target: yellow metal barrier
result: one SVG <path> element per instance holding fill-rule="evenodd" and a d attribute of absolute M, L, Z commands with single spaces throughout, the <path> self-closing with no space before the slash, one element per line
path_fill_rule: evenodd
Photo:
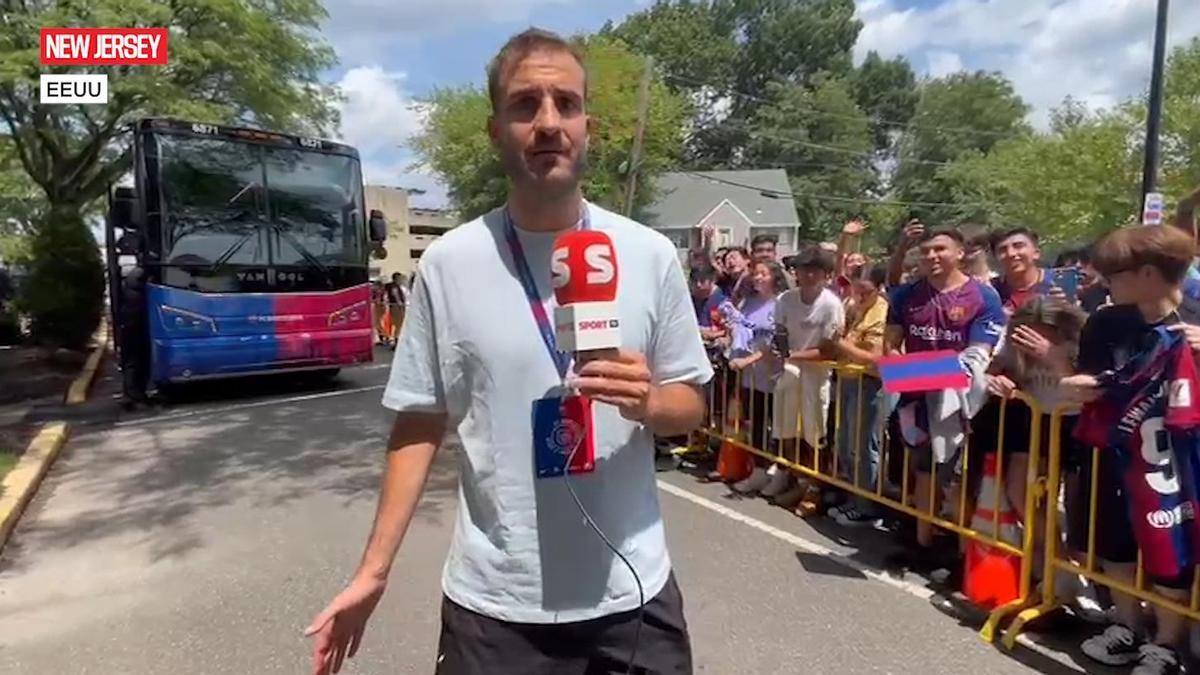
<path fill-rule="evenodd" d="M 1073 560 L 1061 553 L 1058 511 L 1055 507 L 1047 510 L 1045 525 L 1045 561 L 1041 599 L 1038 605 L 1020 612 L 1004 633 L 1003 644 L 1011 649 L 1020 632 L 1028 622 L 1057 609 L 1062 604 L 1056 593 L 1056 578 L 1059 571 L 1080 576 L 1108 587 L 1113 591 L 1131 596 L 1163 610 L 1169 611 L 1196 621 L 1200 621 L 1200 569 L 1193 569 L 1193 580 L 1187 605 L 1153 588 L 1147 588 L 1141 553 L 1137 556 L 1135 576 L 1133 582 L 1112 576 L 1097 566 L 1096 541 L 1101 449 L 1091 448 L 1091 470 L 1088 476 L 1088 489 L 1087 550 L 1083 552 L 1084 562 Z M 1060 486 L 1063 482 L 1063 452 L 1061 432 L 1065 416 L 1075 413 L 1066 407 L 1055 410 L 1051 418 L 1048 478 L 1048 504 L 1057 505 Z"/>
<path fill-rule="evenodd" d="M 830 461 L 821 463 L 821 447 L 811 448 L 811 463 L 787 457 L 782 442 L 777 453 L 750 443 L 755 430 L 748 435 L 741 433 L 744 419 L 754 420 L 755 395 L 743 396 L 742 373 L 719 372 L 708 392 L 709 421 L 699 434 L 741 448 L 755 455 L 788 468 L 796 473 L 851 494 L 871 500 L 894 511 L 902 513 L 1020 558 L 1019 594 L 1017 599 L 993 609 L 980 634 L 988 642 L 993 641 L 999 624 L 1007 617 L 1038 602 L 1032 583 L 1036 546 L 1035 527 L 1024 526 L 1020 546 L 1015 546 L 999 538 L 1002 496 L 1006 495 L 1004 437 L 1008 401 L 1002 401 L 996 452 L 995 502 L 992 506 L 992 533 L 969 527 L 968 506 L 974 502 L 969 492 L 970 451 L 966 444 L 959 454 L 962 462 L 956 513 L 951 521 L 935 509 L 939 480 L 931 479 L 926 510 L 913 506 L 909 486 L 912 450 L 905 445 L 899 500 L 886 493 L 885 480 L 890 457 L 886 435 L 888 416 L 880 413 L 876 423 L 882 426 L 877 478 L 873 486 L 863 487 L 860 472 L 864 441 L 870 442 L 871 432 L 853 434 L 853 479 L 845 480 L 838 471 L 841 448 L 836 448 Z M 1046 481 L 1040 477 L 1042 410 L 1036 401 L 1018 392 L 1014 397 L 1029 406 L 1031 414 L 1026 497 L 1024 512 L 1029 523 L 1035 522 L 1039 503 L 1046 492 Z M 834 409 L 834 446 L 841 435 L 841 389 L 851 380 L 859 389 L 855 419 L 860 428 L 864 417 L 863 378 L 874 377 L 866 367 L 831 363 L 814 364 L 837 371 L 837 390 L 830 396 Z M 803 437 L 804 414 L 797 415 L 796 446 Z M 1026 621 L 1034 616 L 1027 612 L 1020 614 Z M 750 400 L 743 415 L 743 398 Z M 770 413 L 763 417 L 770 423 Z M 736 396 L 731 400 L 731 388 Z M 818 423 L 825 425 L 824 417 Z"/>

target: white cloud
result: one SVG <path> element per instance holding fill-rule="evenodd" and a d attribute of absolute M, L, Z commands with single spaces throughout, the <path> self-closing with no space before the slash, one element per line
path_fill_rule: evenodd
<path fill-rule="evenodd" d="M 427 118 L 427 111 L 404 89 L 405 73 L 389 72 L 377 65 L 356 67 L 346 72 L 337 83 L 344 97 L 341 107 L 343 140 L 358 149 L 363 163 L 364 178 L 367 183 L 425 190 L 427 194 L 413 198 L 414 205 L 440 206 L 446 203 L 445 190 L 431 173 L 414 167 L 417 160 L 408 145 L 413 136 L 422 130 Z"/>
<path fill-rule="evenodd" d="M 964 69 L 964 64 L 961 57 L 957 52 L 937 50 L 931 50 L 926 53 L 926 57 L 928 64 L 927 71 L 929 75 L 936 78 L 960 71 Z"/>
<path fill-rule="evenodd" d="M 1144 91 L 1148 83 L 1156 4 L 1147 0 L 1061 0 L 1049 3 L 1045 0 L 946 0 L 928 8 L 900 7 L 896 0 L 859 0 L 857 13 L 865 25 L 855 49 L 857 59 L 873 49 L 885 56 L 906 55 L 916 66 L 928 65 L 927 74 L 938 76 L 950 62 L 944 54 L 957 53 L 973 68 L 1003 71 L 1013 82 L 1019 94 L 1034 107 L 1033 123 L 1045 124 L 1049 110 L 1068 95 L 1094 106 L 1107 106 Z M 1168 47 L 1178 45 L 1200 32 L 1200 2 L 1174 2 L 1169 20 Z"/>
<path fill-rule="evenodd" d="M 518 21 L 532 18 L 536 10 L 549 6 L 574 4 L 577 0 L 337 0 L 328 3 L 329 19 L 323 27 L 344 64 L 357 65 L 378 60 L 391 42 L 418 40 L 461 26 L 466 21 L 476 24 L 506 21 Z"/>

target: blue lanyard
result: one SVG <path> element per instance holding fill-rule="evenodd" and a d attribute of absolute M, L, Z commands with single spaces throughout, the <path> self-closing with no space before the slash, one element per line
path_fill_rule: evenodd
<path fill-rule="evenodd" d="M 506 207 L 503 212 L 506 238 L 517 273 L 526 295 L 535 321 L 548 352 L 555 365 L 561 379 L 565 379 L 570 366 L 571 356 L 558 350 L 553 324 L 550 320 L 545 307 L 539 295 L 535 281 L 509 211 Z M 587 230 L 591 226 L 586 201 L 582 206 L 581 229 Z"/>

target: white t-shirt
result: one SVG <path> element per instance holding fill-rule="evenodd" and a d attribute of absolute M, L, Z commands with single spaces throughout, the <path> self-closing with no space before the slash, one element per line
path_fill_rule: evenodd
<path fill-rule="evenodd" d="M 633 577 L 584 522 L 561 477 L 536 479 L 531 424 L 533 400 L 547 397 L 559 384 L 559 375 L 538 330 L 505 240 L 502 210 L 449 231 L 429 247 L 421 259 L 383 404 L 397 411 L 444 412 L 459 444 L 459 510 L 443 577 L 443 591 L 455 603 L 490 617 L 520 623 L 553 623 L 585 620 L 636 609 L 639 597 Z M 645 354 L 656 383 L 704 383 L 713 376 L 699 333 L 688 288 L 673 246 L 662 234 L 588 203 L 591 227 L 611 235 L 618 268 L 618 296 L 623 348 Z M 655 485 L 653 436 L 645 426 L 623 419 L 615 407 L 593 404 L 596 467 L 593 473 L 570 476 L 571 484 L 597 524 L 639 571 L 647 601 L 662 590 L 671 572 Z M 562 233 L 517 232 L 547 310 L 553 302 L 550 258 L 554 240 Z"/>
<path fill-rule="evenodd" d="M 822 339 L 830 339 L 844 330 L 845 318 L 844 305 L 830 289 L 823 289 L 812 304 L 805 303 L 801 297 L 801 292 L 799 288 L 786 291 L 780 295 L 776 305 L 775 316 L 776 323 L 786 326 L 790 351 L 800 351 L 816 348 Z"/>

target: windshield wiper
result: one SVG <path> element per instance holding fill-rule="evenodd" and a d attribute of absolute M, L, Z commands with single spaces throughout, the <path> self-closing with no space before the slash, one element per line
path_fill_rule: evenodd
<path fill-rule="evenodd" d="M 329 279 L 329 270 L 317 257 L 279 223 L 273 222 L 269 225 L 281 237 L 287 240 L 290 245 L 300 254 L 309 265 L 321 272 L 328 282 Z"/>

